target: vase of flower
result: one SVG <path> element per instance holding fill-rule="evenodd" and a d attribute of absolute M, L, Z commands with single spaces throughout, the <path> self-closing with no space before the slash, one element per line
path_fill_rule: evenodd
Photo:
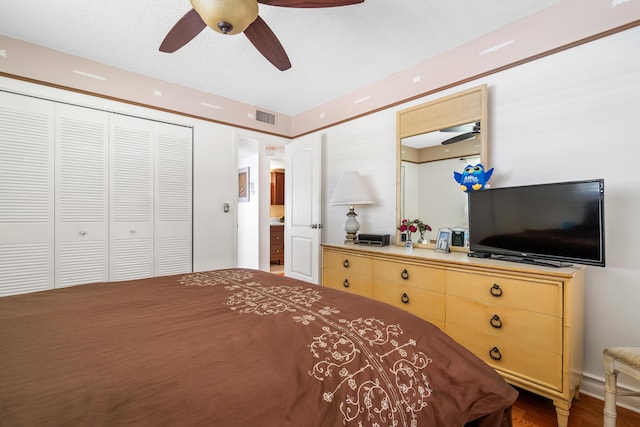
<path fill-rule="evenodd" d="M 407 232 L 406 235 L 405 248 L 408 249 L 412 249 L 413 247 L 413 243 L 412 236 L 410 232 Z"/>
<path fill-rule="evenodd" d="M 422 244 L 430 243 L 429 242 L 424 235 L 426 231 L 431 231 L 432 229 L 429 225 L 418 219 L 411 220 L 407 219 L 403 219 L 397 229 L 401 231 L 406 237 L 405 243 L 405 247 L 409 248 L 413 247 L 412 233 L 419 233 L 420 237 L 417 243 Z"/>
<path fill-rule="evenodd" d="M 418 231 L 417 227 L 415 226 L 414 221 L 407 219 L 402 219 L 400 225 L 396 228 L 406 236 L 405 245 L 406 248 L 409 249 L 413 248 L 412 234 Z"/>

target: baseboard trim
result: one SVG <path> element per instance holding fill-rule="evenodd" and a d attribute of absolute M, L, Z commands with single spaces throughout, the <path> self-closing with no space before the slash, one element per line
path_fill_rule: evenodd
<path fill-rule="evenodd" d="M 580 393 L 596 398 L 600 400 L 604 400 L 604 378 L 585 373 L 581 384 Z M 617 405 L 629 410 L 640 413 L 640 397 L 619 396 L 616 400 Z M 640 392 L 638 389 L 619 383 L 617 388 L 622 391 L 629 391 Z"/>

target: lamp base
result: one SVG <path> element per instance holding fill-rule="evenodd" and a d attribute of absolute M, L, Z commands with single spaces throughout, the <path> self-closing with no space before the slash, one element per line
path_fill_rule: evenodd
<path fill-rule="evenodd" d="M 346 215 L 348 217 L 344 225 L 344 229 L 346 232 L 346 240 L 343 242 L 346 244 L 357 244 L 358 242 L 357 237 L 357 233 L 360 227 L 358 222 L 356 218 L 357 215 L 354 210 L 354 206 L 351 204 L 349 211 Z"/>
<path fill-rule="evenodd" d="M 356 234 L 352 233 L 347 233 L 346 238 L 343 243 L 346 244 L 358 244 L 358 239 Z"/>

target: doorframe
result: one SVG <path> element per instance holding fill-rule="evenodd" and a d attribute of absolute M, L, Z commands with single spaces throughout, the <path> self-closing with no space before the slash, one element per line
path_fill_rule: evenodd
<path fill-rule="evenodd" d="M 258 246 L 258 257 L 256 269 L 270 272 L 270 157 L 265 154 L 266 146 L 284 147 L 291 139 L 240 129 L 235 132 L 236 156 L 236 163 L 238 167 L 240 158 L 238 154 L 243 141 L 248 140 L 257 142 L 258 166 L 258 171 L 250 170 L 250 184 L 253 180 L 254 192 L 250 197 L 257 197 L 259 201 L 258 212 L 258 230 L 255 241 L 250 242 L 241 242 L 238 238 L 238 229 L 235 230 L 235 249 L 234 253 L 236 267 L 238 263 L 238 254 L 244 245 L 253 244 Z M 237 197 L 234 202 L 236 217 L 236 224 L 238 224 L 238 202 Z M 236 178 L 234 185 L 237 195 L 238 189 L 238 183 Z"/>

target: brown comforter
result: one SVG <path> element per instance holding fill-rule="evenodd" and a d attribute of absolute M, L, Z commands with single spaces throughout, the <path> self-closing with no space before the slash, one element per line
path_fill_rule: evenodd
<path fill-rule="evenodd" d="M 233 269 L 124 282 L 95 284 L 0 298 L 0 426 L 144 425 L 149 426 L 432 426 L 511 426 L 510 407 L 518 393 L 485 364 L 432 325 L 402 310 L 365 298 L 258 271 Z"/>

